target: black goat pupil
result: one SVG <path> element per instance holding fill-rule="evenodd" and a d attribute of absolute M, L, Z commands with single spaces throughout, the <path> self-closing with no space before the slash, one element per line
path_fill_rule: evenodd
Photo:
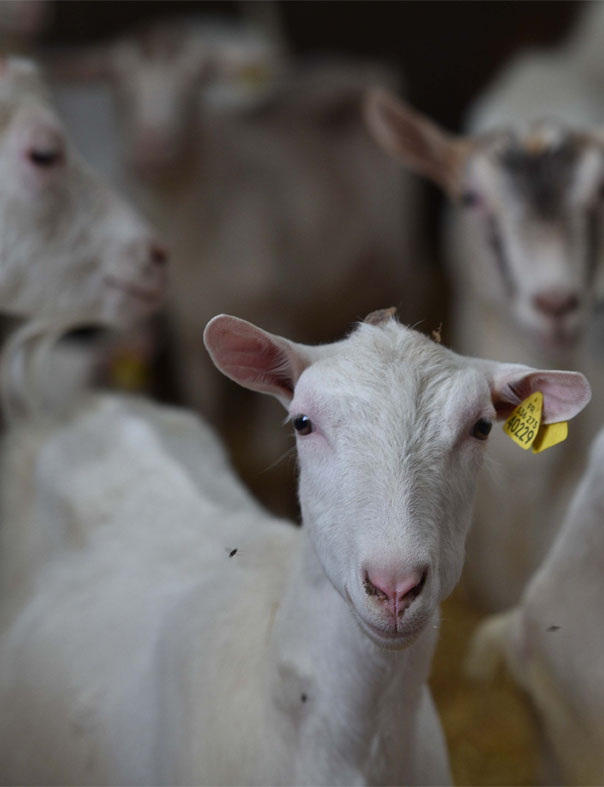
<path fill-rule="evenodd" d="M 486 436 L 490 433 L 492 425 L 491 422 L 481 419 L 476 425 L 476 431 L 482 436 Z"/>
<path fill-rule="evenodd" d="M 311 428 L 311 423 L 309 417 L 302 415 L 298 416 L 294 419 L 294 426 L 297 431 L 302 432 L 309 432 Z"/>

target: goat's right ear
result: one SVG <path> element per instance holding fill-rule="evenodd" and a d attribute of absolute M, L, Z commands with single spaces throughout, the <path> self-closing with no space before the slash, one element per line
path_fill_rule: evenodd
<path fill-rule="evenodd" d="M 204 343 L 216 367 L 225 375 L 245 388 L 274 395 L 287 408 L 293 396 L 295 385 L 302 372 L 312 361 L 310 353 L 311 349 L 267 332 L 244 320 L 228 315 L 217 315 L 207 325 L 204 332 Z"/>
<path fill-rule="evenodd" d="M 388 153 L 414 171 L 433 180 L 452 197 L 458 196 L 464 164 L 474 147 L 471 139 L 459 138 L 447 133 L 426 117 L 413 109 L 396 96 L 382 88 L 373 88 L 365 95 L 364 108 L 365 120 L 376 142 Z"/>

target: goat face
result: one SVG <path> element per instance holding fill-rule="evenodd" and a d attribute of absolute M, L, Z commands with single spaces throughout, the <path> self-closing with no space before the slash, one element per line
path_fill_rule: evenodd
<path fill-rule="evenodd" d="M 199 146 L 199 118 L 202 97 L 210 103 L 229 103 L 229 96 L 238 106 L 263 93 L 280 57 L 275 46 L 258 32 L 223 23 L 211 24 L 194 18 L 152 24 L 112 44 L 61 56 L 50 67 L 58 77 L 77 81 L 103 79 L 111 84 L 121 125 L 122 141 L 126 165 L 132 168 L 137 176 L 147 181 L 160 181 L 192 168 L 191 160 Z M 244 95 L 239 95 L 237 86 L 242 89 Z"/>
<path fill-rule="evenodd" d="M 163 30 L 153 28 L 137 38 L 127 39 L 116 46 L 111 54 L 111 74 L 122 130 L 127 162 L 142 178 L 153 178 L 161 176 L 176 166 L 189 151 L 196 132 L 196 116 L 199 109 L 199 95 L 203 78 L 208 68 L 207 53 L 181 29 L 170 28 Z"/>
<path fill-rule="evenodd" d="M 596 276 L 602 250 L 601 225 L 604 215 L 604 152 L 598 139 L 585 133 L 571 131 L 552 121 L 535 124 L 522 133 L 494 133 L 478 141 L 460 176 L 458 199 L 463 212 L 461 232 L 466 233 L 469 272 L 482 297 L 497 302 L 507 315 L 539 344 L 553 350 L 571 346 L 585 333 L 594 304 Z"/>
<path fill-rule="evenodd" d="M 0 112 L 4 120 L 0 138 L 0 169 L 2 186 L 0 190 L 0 305 L 3 310 L 20 315 L 58 313 L 84 317 L 92 322 L 123 324 L 140 318 L 159 305 L 164 285 L 164 252 L 144 223 L 92 173 L 74 150 L 51 107 L 35 68 L 28 61 L 8 60 L 0 74 Z"/>
<path fill-rule="evenodd" d="M 348 604 L 365 633 L 381 646 L 404 647 L 433 619 L 438 603 L 451 591 L 460 575 L 475 486 L 492 421 L 507 416 L 518 403 L 535 390 L 543 392 L 545 423 L 565 420 L 580 411 L 590 398 L 589 387 L 580 373 L 538 372 L 527 367 L 463 358 L 399 324 L 382 311 L 377 321 L 359 326 L 345 341 L 316 348 L 294 344 L 232 317 L 219 316 L 209 323 L 203 336 L 214 362 L 225 374 L 246 387 L 276 395 L 287 408 L 295 429 L 300 469 L 299 494 L 304 523 L 328 579 Z"/>
<path fill-rule="evenodd" d="M 460 575 L 475 483 L 495 411 L 486 379 L 474 370 L 457 365 L 452 355 L 438 372 L 433 365 L 432 346 L 425 342 L 425 369 L 409 361 L 419 350 L 414 335 L 411 341 L 385 347 L 364 374 L 358 364 L 359 342 L 350 355 L 318 362 L 301 374 L 290 409 L 296 427 L 302 413 L 311 425 L 309 431 L 296 429 L 300 469 L 300 504 L 326 574 L 340 594 L 346 599 L 363 630 L 377 643 L 389 648 L 407 645 L 433 617 L 439 602 L 450 593 Z"/>
<path fill-rule="evenodd" d="M 569 130 L 556 121 L 538 122 L 516 132 L 498 131 L 467 138 L 453 137 L 397 98 L 377 89 L 369 93 L 365 110 L 368 123 L 378 143 L 406 165 L 438 183 L 461 209 L 461 221 L 455 225 L 459 256 L 455 277 L 458 288 L 471 287 L 480 298 L 498 304 L 512 324 L 518 325 L 539 344 L 558 350 L 573 344 L 584 334 L 593 307 L 602 247 L 600 226 L 603 216 L 604 154 L 601 137 L 595 132 Z"/>

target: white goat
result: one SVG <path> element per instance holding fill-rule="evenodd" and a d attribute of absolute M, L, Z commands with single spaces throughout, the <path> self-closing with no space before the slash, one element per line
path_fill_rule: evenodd
<path fill-rule="evenodd" d="M 74 149 L 52 107 L 36 67 L 28 60 L 12 58 L 0 61 L 0 110 L 3 120 L 0 138 L 0 311 L 17 316 L 35 315 L 45 318 L 55 314 L 81 316 L 91 323 L 122 324 L 137 320 L 158 306 L 163 291 L 165 254 L 143 221 L 91 172 Z"/>
<path fill-rule="evenodd" d="M 445 784 L 450 778 L 443 736 L 426 681 L 438 627 L 438 605 L 459 579 L 475 486 L 492 420 L 505 416 L 530 390 L 544 392 L 546 421 L 573 417 L 589 400 L 589 387 L 580 373 L 550 372 L 461 357 L 391 319 L 392 310 L 374 314 L 343 341 L 317 347 L 295 344 L 233 317 L 217 316 L 207 327 L 204 340 L 218 368 L 243 386 L 274 395 L 287 409 L 297 437 L 302 529 L 270 517 L 240 489 L 214 439 L 192 417 L 110 396 L 92 397 L 61 423 L 19 426 L 10 433 L 3 452 L 3 527 L 0 533 L 0 769 L 4 783 L 164 784 Z"/>
<path fill-rule="evenodd" d="M 587 374 L 596 391 L 604 393 L 603 373 L 590 349 L 598 277 L 602 272 L 604 202 L 601 195 L 604 182 L 603 138 L 598 123 L 604 119 L 604 105 L 599 92 L 562 51 L 524 54 L 506 69 L 472 114 L 469 137 L 454 137 L 395 98 L 377 91 L 368 101 L 367 118 L 378 141 L 405 164 L 436 181 L 452 199 L 446 242 L 454 297 L 453 330 L 458 347 L 465 353 L 498 359 L 514 356 L 527 365 L 575 367 Z M 495 472 L 484 474 L 478 492 L 474 525 L 468 541 L 467 579 L 477 601 L 491 609 L 503 608 L 515 602 L 548 548 L 560 524 L 560 518 L 580 472 L 581 462 L 594 431 L 587 417 L 580 418 L 565 446 L 550 451 L 538 460 L 518 449 L 505 435 L 498 435 L 493 453 Z"/>
<path fill-rule="evenodd" d="M 117 178 L 125 170 L 151 185 L 163 179 L 171 181 L 189 171 L 195 154 L 201 112 L 210 109 L 239 110 L 252 107 L 266 98 L 286 69 L 286 62 L 279 46 L 256 28 L 214 20 L 184 17 L 154 23 L 108 43 L 47 53 L 45 57 L 54 86 L 58 103 L 80 148 L 97 166 L 107 168 Z"/>
<path fill-rule="evenodd" d="M 604 636 L 602 625 L 602 599 L 604 595 L 604 430 L 593 443 L 588 467 L 575 494 L 563 525 L 546 558 L 528 586 L 517 609 L 491 617 L 477 632 L 468 664 L 470 672 L 479 678 L 489 676 L 503 655 L 518 684 L 526 690 L 533 703 L 545 737 L 546 748 L 553 757 L 556 770 L 547 775 L 564 784 L 602 784 L 604 779 Z"/>
<path fill-rule="evenodd" d="M 360 316 L 395 293 L 409 322 L 425 316 L 420 307 L 423 269 L 416 262 L 414 198 L 410 182 L 374 148 L 363 125 L 360 109 L 362 91 L 376 80 L 391 86 L 396 81 L 390 72 L 360 63 L 322 64 L 290 69 L 270 44 L 234 31 L 217 36 L 212 28 L 176 21 L 109 45 L 54 61 L 57 76 L 94 82 L 95 77 L 111 80 L 120 116 L 127 187 L 165 236 L 173 255 L 170 311 L 173 319 L 181 387 L 186 401 L 216 420 L 225 396 L 224 384 L 213 375 L 200 343 L 204 324 L 218 310 L 231 311 L 253 321 L 270 320 L 272 329 L 318 342 L 339 334 L 353 314 Z M 254 107 L 220 108 L 216 88 L 255 76 L 260 83 Z M 87 154 L 92 152 L 83 126 L 78 141 Z M 264 75 L 269 89 L 261 89 Z"/>

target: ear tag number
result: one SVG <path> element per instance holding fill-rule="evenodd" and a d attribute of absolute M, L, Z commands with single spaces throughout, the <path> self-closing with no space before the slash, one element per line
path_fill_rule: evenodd
<path fill-rule="evenodd" d="M 542 425 L 533 444 L 532 449 L 533 453 L 537 454 L 565 440 L 568 435 L 568 422 L 558 422 L 552 424 Z"/>
<path fill-rule="evenodd" d="M 541 416 L 543 404 L 543 396 L 541 392 L 537 391 L 529 396 L 515 408 L 503 425 L 504 432 L 518 445 L 526 451 L 533 445 L 541 424 Z"/>
<path fill-rule="evenodd" d="M 504 432 L 518 445 L 526 451 L 532 446 L 533 453 L 537 454 L 565 440 L 568 435 L 568 422 L 559 422 L 551 424 L 541 424 L 541 420 L 543 404 L 543 396 L 541 392 L 534 392 L 516 407 L 503 425 Z"/>

